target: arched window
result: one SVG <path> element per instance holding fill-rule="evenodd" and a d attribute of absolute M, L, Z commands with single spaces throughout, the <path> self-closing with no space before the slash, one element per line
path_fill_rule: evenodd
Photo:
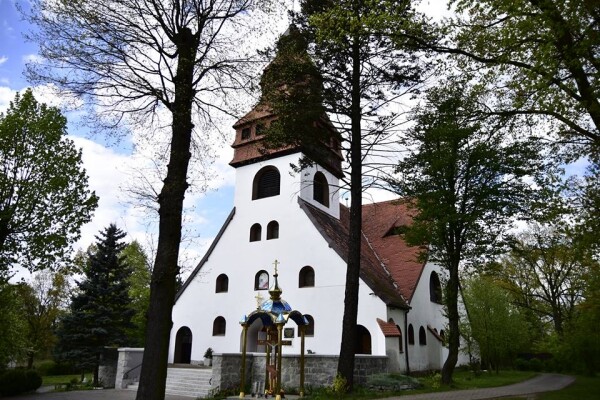
<path fill-rule="evenodd" d="M 228 292 L 228 276 L 225 274 L 221 274 L 217 277 L 216 282 L 216 293 L 223 293 Z"/>
<path fill-rule="evenodd" d="M 279 237 L 279 225 L 277 221 L 272 221 L 268 223 L 267 228 L 267 236 L 266 238 L 267 240 L 280 238 Z"/>
<path fill-rule="evenodd" d="M 268 197 L 276 196 L 280 194 L 280 174 L 277 168 L 272 166 L 268 166 L 263 168 L 254 176 L 253 187 L 252 200 L 260 199 Z"/>
<path fill-rule="evenodd" d="M 224 336 L 226 332 L 226 323 L 225 319 L 221 316 L 220 316 L 216 318 L 215 319 L 213 323 L 213 336 Z"/>
<path fill-rule="evenodd" d="M 260 224 L 256 223 L 254 224 L 253 224 L 250 230 L 250 242 L 259 241 L 261 240 L 261 235 L 262 229 Z"/>
<path fill-rule="evenodd" d="M 257 272 L 255 276 L 255 290 L 268 290 L 269 286 L 269 276 L 268 272 L 262 270 L 258 272 Z"/>
<path fill-rule="evenodd" d="M 422 345 L 426 345 L 426 334 L 425 330 L 423 326 L 421 326 L 419 330 L 419 344 Z"/>
<path fill-rule="evenodd" d="M 356 325 L 356 337 L 355 350 L 355 354 L 371 354 L 371 337 L 370 333 L 367 328 L 361 325 Z"/>
<path fill-rule="evenodd" d="M 329 207 L 329 186 L 326 178 L 322 172 L 316 172 L 314 177 L 313 184 L 313 199 L 327 207 Z"/>
<path fill-rule="evenodd" d="M 441 338 L 443 343 L 446 343 L 445 331 L 442 329 L 439 334 Z"/>
<path fill-rule="evenodd" d="M 315 277 L 314 270 L 313 268 L 309 266 L 305 266 L 300 270 L 299 277 L 299 286 L 300 288 L 307 287 L 314 287 L 315 285 Z"/>
<path fill-rule="evenodd" d="M 408 329 L 408 341 L 409 345 L 413 345 L 415 344 L 414 335 L 414 330 L 412 324 L 409 324 Z"/>
<path fill-rule="evenodd" d="M 442 293 L 441 286 L 438 274 L 434 271 L 432 271 L 430 277 L 430 298 L 431 302 L 434 302 L 440 304 L 442 303 Z"/>
<path fill-rule="evenodd" d="M 308 325 L 305 328 L 305 336 L 314 336 L 314 319 L 311 315 L 305 314 L 304 316 L 307 320 L 308 321 Z"/>
<path fill-rule="evenodd" d="M 398 340 L 399 338 L 399 352 L 403 352 L 403 342 L 402 331 L 399 325 L 396 325 L 397 328 L 400 334 Z"/>

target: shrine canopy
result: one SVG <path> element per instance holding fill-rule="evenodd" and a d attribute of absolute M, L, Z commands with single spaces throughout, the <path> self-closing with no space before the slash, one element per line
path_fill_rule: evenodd
<path fill-rule="evenodd" d="M 262 322 L 263 326 L 284 325 L 291 319 L 299 326 L 305 326 L 309 324 L 308 320 L 301 312 L 292 309 L 289 303 L 281 298 L 282 290 L 279 286 L 278 281 L 278 277 L 277 266 L 275 266 L 274 281 L 273 285 L 269 290 L 270 298 L 262 302 L 257 309 L 249 314 L 242 317 L 240 324 L 249 326 L 259 318 Z"/>

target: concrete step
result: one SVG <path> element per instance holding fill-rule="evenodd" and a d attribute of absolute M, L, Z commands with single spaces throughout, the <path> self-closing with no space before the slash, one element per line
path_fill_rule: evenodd
<path fill-rule="evenodd" d="M 169 368 L 167 373 L 166 390 L 166 394 L 200 398 L 208 397 L 211 389 L 212 369 L 204 368 L 200 369 L 190 368 Z"/>

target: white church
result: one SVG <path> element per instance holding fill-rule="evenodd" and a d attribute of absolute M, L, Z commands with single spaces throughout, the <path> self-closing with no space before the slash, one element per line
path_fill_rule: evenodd
<path fill-rule="evenodd" d="M 309 325 L 305 327 L 305 348 L 308 355 L 337 356 L 340 348 L 344 307 L 349 209 L 340 203 L 339 190 L 342 173 L 342 158 L 339 141 L 334 139 L 327 146 L 327 159 L 297 173 L 291 173 L 290 163 L 297 165 L 304 153 L 301 147 L 264 150 L 262 132 L 276 117 L 268 107 L 260 103 L 235 124 L 234 156 L 230 164 L 236 171 L 234 207 L 208 250 L 177 295 L 174 310 L 168 363 L 195 364 L 200 362 L 209 347 L 217 354 L 241 353 L 243 344 L 240 320 L 269 299 L 269 288 L 273 285 L 274 261 L 278 264 L 278 283 L 283 292 L 282 296 L 293 309 L 301 311 Z M 408 247 L 402 237 L 403 229 L 412 222 L 406 205 L 398 200 L 363 205 L 363 228 L 356 354 L 385 358 L 387 371 L 420 371 L 441 369 L 447 354 L 443 336 L 447 321 L 443 314 L 441 281 L 444 273 L 439 266 L 419 260 L 420 248 Z M 265 328 L 260 318 L 248 326 L 247 351 L 256 354 L 265 353 Z M 283 355 L 300 354 L 300 327 L 288 323 L 284 330 Z M 326 120 L 318 122 L 321 128 L 333 129 Z"/>

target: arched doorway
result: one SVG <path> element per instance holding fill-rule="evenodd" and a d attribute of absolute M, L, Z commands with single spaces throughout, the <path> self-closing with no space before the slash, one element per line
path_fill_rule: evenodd
<path fill-rule="evenodd" d="M 247 352 L 251 352 L 266 353 L 266 348 L 264 342 L 266 339 L 267 334 L 264 326 L 260 318 L 252 323 L 248 328 L 247 339 Z M 243 338 L 241 335 L 240 340 L 240 351 L 242 351 Z M 261 344 L 258 342 L 261 341 Z"/>
<path fill-rule="evenodd" d="M 356 330 L 355 354 L 371 354 L 371 337 L 370 333 L 367 328 L 361 325 L 357 325 Z"/>
<path fill-rule="evenodd" d="M 176 336 L 174 358 L 174 363 L 190 364 L 191 360 L 192 340 L 192 333 L 189 328 L 184 326 L 180 328 L 177 332 Z"/>

